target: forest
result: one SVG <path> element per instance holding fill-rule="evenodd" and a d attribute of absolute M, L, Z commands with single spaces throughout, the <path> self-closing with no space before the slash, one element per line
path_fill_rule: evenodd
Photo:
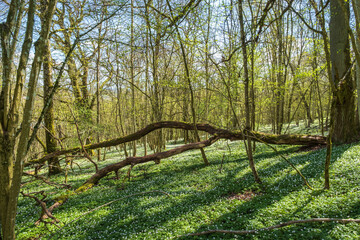
<path fill-rule="evenodd" d="M 360 239 L 360 0 L 87 0 L 0 0 L 0 54 L 0 240 L 71 239 Z"/>

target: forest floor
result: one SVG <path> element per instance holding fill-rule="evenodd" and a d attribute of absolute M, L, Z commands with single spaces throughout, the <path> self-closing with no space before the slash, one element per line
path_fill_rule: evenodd
<path fill-rule="evenodd" d="M 256 143 L 255 160 L 263 185 L 255 184 L 249 168 L 245 150 L 242 142 L 219 141 L 205 150 L 211 166 L 204 166 L 199 149 L 163 160 L 160 164 L 148 163 L 132 167 L 130 180 L 126 177 L 128 168 L 119 171 L 120 180 L 116 180 L 113 173 L 100 181 L 98 185 L 82 194 L 72 196 L 66 203 L 54 210 L 53 214 L 59 221 L 58 226 L 41 224 L 36 226 L 41 210 L 34 200 L 20 196 L 17 220 L 17 239 L 50 239 L 102 239 L 249 239 L 360 239 L 360 226 L 356 223 L 343 224 L 334 222 L 328 223 L 310 223 L 294 225 L 268 231 L 263 231 L 250 235 L 236 235 L 214 234 L 198 237 L 178 237 L 178 236 L 211 229 L 246 230 L 263 228 L 292 220 L 316 218 L 360 218 L 360 143 L 356 143 L 334 147 L 331 166 L 331 190 L 323 190 L 324 177 L 323 172 L 326 149 L 322 148 L 312 151 L 299 151 L 299 147 L 289 146 L 276 146 L 278 152 L 290 160 L 303 174 L 314 189 L 308 189 L 293 169 L 282 158 L 266 145 Z M 81 167 L 74 166 L 69 172 L 68 184 L 72 185 L 75 189 L 94 173 L 94 165 L 83 159 L 75 160 Z M 51 205 L 55 197 L 70 191 L 36 181 L 23 185 L 22 192 L 27 193 L 44 190 L 47 196 L 47 206 Z M 107 152 L 107 160 L 99 163 L 99 168 L 118 161 L 125 158 L 117 151 Z M 51 182 L 64 183 L 64 174 L 51 178 Z M 81 216 L 86 212 L 117 199 L 120 200 Z M 179 145 L 169 143 L 168 149 Z M 32 178 L 24 177 L 24 183 Z"/>

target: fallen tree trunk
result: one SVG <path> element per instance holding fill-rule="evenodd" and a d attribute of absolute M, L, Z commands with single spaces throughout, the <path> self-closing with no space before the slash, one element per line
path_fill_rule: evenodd
<path fill-rule="evenodd" d="M 245 130 L 238 130 L 232 131 L 218 128 L 208 124 L 196 124 L 197 130 L 206 132 L 221 139 L 227 139 L 232 141 L 241 140 L 248 136 L 255 141 L 273 144 L 300 145 L 310 146 L 319 145 L 326 145 L 326 137 L 315 135 L 306 135 L 292 134 L 282 135 L 270 134 L 254 131 L 247 131 L 245 135 Z M 129 135 L 93 144 L 83 146 L 85 150 L 89 150 L 101 148 L 110 147 L 137 140 L 158 129 L 166 128 L 190 130 L 195 130 L 194 125 L 189 123 L 173 121 L 163 121 L 150 124 L 138 131 Z M 28 161 L 25 165 L 26 166 L 37 163 L 43 163 L 49 159 L 58 156 L 82 151 L 82 146 L 53 152 L 42 157 L 43 158 Z"/>
<path fill-rule="evenodd" d="M 119 162 L 107 166 L 99 170 L 95 173 L 83 184 L 73 192 L 61 196 L 56 199 L 54 204 L 49 209 L 50 214 L 56 208 L 62 205 L 70 197 L 75 194 L 78 194 L 86 191 L 94 186 L 103 178 L 112 172 L 117 172 L 118 170 L 127 166 L 132 166 L 152 161 L 157 162 L 162 159 L 168 158 L 190 150 L 203 148 L 211 145 L 218 140 L 221 139 L 240 140 L 246 137 L 244 132 L 236 131 L 229 131 L 221 129 L 217 129 L 207 124 L 199 124 L 199 129 L 204 130 L 214 135 L 207 140 L 195 143 L 186 144 L 176 148 L 166 151 L 140 157 L 129 157 Z M 251 131 L 246 133 L 252 138 L 257 141 L 269 143 L 281 144 L 290 143 L 303 143 L 298 145 L 304 145 L 325 144 L 321 141 L 326 141 L 326 138 L 318 136 L 296 135 L 277 135 L 265 134 Z M 191 129 L 193 125 L 179 122 L 162 122 L 151 125 L 137 132 L 142 134 L 134 134 L 125 137 L 87 146 L 89 150 L 95 145 L 105 145 L 116 142 L 125 141 L 122 139 L 134 139 L 134 137 L 143 136 L 144 132 L 149 132 L 150 126 L 156 127 L 165 125 L 174 127 L 181 126 L 180 128 L 186 127 Z M 48 218 L 46 214 L 43 214 L 42 219 Z M 58 152 L 64 152 L 63 150 Z"/>
<path fill-rule="evenodd" d="M 195 143 L 186 144 L 176 148 L 166 151 L 140 157 L 128 157 L 122 161 L 109 165 L 99 170 L 94 174 L 83 184 L 73 192 L 63 195 L 55 199 L 55 203 L 46 211 L 51 214 L 54 209 L 60 206 L 72 196 L 84 192 L 92 187 L 100 181 L 104 177 L 108 175 L 109 173 L 118 171 L 120 169 L 126 166 L 132 166 L 152 161 L 156 162 L 162 159 L 168 158 L 172 156 L 177 155 L 186 151 L 203 148 L 211 145 L 219 139 L 216 135 L 207 140 Z M 44 214 L 39 218 L 43 220 L 48 218 L 48 213 Z"/>
<path fill-rule="evenodd" d="M 207 140 L 195 143 L 186 144 L 176 148 L 166 151 L 140 157 L 128 157 L 124 160 L 120 162 L 109 165 L 103 168 L 98 171 L 93 175 L 80 187 L 74 192 L 78 193 L 98 183 L 98 181 L 107 175 L 108 173 L 117 171 L 122 168 L 129 165 L 135 165 L 152 161 L 157 162 L 162 159 L 168 158 L 172 156 L 177 155 L 186 151 L 203 148 L 211 145 L 220 138 L 214 136 Z"/>
<path fill-rule="evenodd" d="M 233 131 L 217 128 L 208 124 L 197 124 L 196 128 L 201 131 L 205 131 L 213 136 L 207 140 L 199 142 L 187 144 L 181 146 L 170 150 L 140 157 L 128 157 L 122 161 L 109 165 L 97 171 L 83 184 L 74 191 L 56 198 L 54 203 L 48 210 L 49 214 L 56 208 L 60 206 L 72 196 L 72 195 L 84 192 L 95 185 L 103 178 L 112 172 L 116 172 L 120 169 L 126 166 L 132 166 L 152 161 L 157 162 L 162 159 L 164 159 L 190 150 L 203 148 L 211 145 L 219 139 L 227 139 L 232 141 L 243 140 L 247 137 L 251 138 L 255 141 L 271 144 L 278 144 L 301 145 L 309 146 L 320 145 L 326 145 L 326 137 L 307 135 L 279 135 L 269 134 L 253 131 L 249 131 L 241 130 Z M 189 130 L 194 130 L 194 125 L 189 123 L 170 121 L 164 121 L 151 124 L 140 130 L 132 134 L 122 137 L 97 143 L 59 151 L 53 152 L 39 159 L 30 161 L 26 164 L 29 165 L 36 163 L 42 163 L 52 157 L 70 153 L 79 152 L 84 149 L 87 150 L 114 146 L 131 141 L 137 140 L 151 132 L 163 128 L 171 128 Z M 43 214 L 41 218 L 42 220 L 47 218 L 48 214 Z"/>

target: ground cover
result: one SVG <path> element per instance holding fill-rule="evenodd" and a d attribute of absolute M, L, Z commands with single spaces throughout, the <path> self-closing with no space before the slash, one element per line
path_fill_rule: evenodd
<path fill-rule="evenodd" d="M 115 173 L 100 181 L 99 185 L 84 193 L 72 196 L 65 204 L 54 211 L 54 216 L 60 220 L 60 229 L 52 225 L 34 224 L 39 217 L 41 210 L 32 199 L 20 197 L 17 222 L 17 239 L 28 239 L 42 237 L 42 239 L 73 239 L 172 239 L 181 235 L 213 229 L 246 230 L 266 227 L 291 220 L 328 217 L 335 218 L 360 218 L 360 143 L 334 147 L 331 168 L 331 187 L 329 191 L 323 190 L 323 168 L 325 156 L 325 148 L 312 151 L 298 151 L 299 147 L 287 146 L 276 146 L 279 152 L 285 156 L 302 171 L 315 190 L 308 189 L 294 170 L 266 145 L 257 144 L 255 155 L 256 164 L 263 182 L 263 186 L 254 183 L 242 142 L 220 141 L 205 149 L 211 165 L 204 167 L 199 149 L 163 160 L 159 164 L 149 163 L 132 167 L 130 180 L 124 181 L 128 168 L 119 171 L 120 180 L 114 179 Z M 294 225 L 279 229 L 261 232 L 253 235 L 242 236 L 218 234 L 198 237 L 182 237 L 182 239 L 360 239 L 360 225 L 355 223 L 344 224 L 333 222 L 331 223 L 314 223 Z M 70 171 L 69 184 L 77 188 L 94 172 L 93 166 L 85 160 L 77 160 L 82 170 L 74 165 L 74 171 Z M 26 185 L 21 189 L 26 193 L 44 190 L 49 200 L 46 204 L 51 205 L 52 199 L 70 190 L 60 189 L 37 181 Z M 122 160 L 123 156 L 114 150 L 108 154 L 107 160 L 100 163 L 100 167 Z M 83 213 L 117 199 L 122 199 L 81 217 Z M 50 180 L 61 184 L 65 178 L 62 174 Z M 159 192 L 154 192 L 126 197 L 133 194 L 147 192 L 155 190 L 166 192 L 169 196 Z M 177 146 L 171 143 L 168 148 Z M 24 182 L 31 179 L 25 176 Z"/>

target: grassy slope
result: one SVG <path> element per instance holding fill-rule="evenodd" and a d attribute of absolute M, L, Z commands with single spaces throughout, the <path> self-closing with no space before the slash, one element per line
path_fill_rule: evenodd
<path fill-rule="evenodd" d="M 62 229 L 53 239 L 169 239 L 175 236 L 210 229 L 227 229 L 240 230 L 261 228 L 290 220 L 320 217 L 349 218 L 360 218 L 360 144 L 345 145 L 334 148 L 331 169 L 331 191 L 322 191 L 323 179 L 323 164 L 325 157 L 325 149 L 309 152 L 296 152 L 296 147 L 277 147 L 280 152 L 286 156 L 301 170 L 315 190 L 311 191 L 304 186 L 299 176 L 268 147 L 258 144 L 255 156 L 258 169 L 264 183 L 264 189 L 253 183 L 253 179 L 247 163 L 246 154 L 241 142 L 230 143 L 231 153 L 226 142 L 219 142 L 206 150 L 211 166 L 204 168 L 199 150 L 161 161 L 161 165 L 149 164 L 134 167 L 131 182 L 126 182 L 122 191 L 122 182 L 111 179 L 115 175 L 111 175 L 97 186 L 85 193 L 71 198 L 66 204 L 54 211 L 54 215 L 61 221 L 60 225 L 67 223 L 87 211 L 115 199 L 134 193 L 153 190 L 161 190 L 169 193 L 172 197 L 156 193 L 128 198 L 91 213 Z M 294 226 L 247 236 L 234 236 L 218 234 L 203 237 L 182 239 L 360 239 L 360 228 L 359 224 L 314 223 Z M 42 225 L 35 228 L 34 224 L 41 210 L 34 204 L 33 200 L 20 197 L 17 222 L 18 239 L 26 239 L 46 233 L 47 229 Z M 80 172 L 75 165 L 69 183 L 78 187 L 93 171 L 93 167 L 85 161 L 80 165 L 84 168 Z M 50 186 L 38 182 L 24 186 L 23 191 L 28 192 L 44 190 L 50 195 L 55 196 L 64 192 Z M 260 193 L 250 201 L 230 199 L 231 194 L 250 190 Z M 108 159 L 103 165 L 122 159 L 114 152 L 108 155 Z M 61 182 L 64 176 L 60 176 L 51 180 Z M 224 162 L 221 174 L 219 170 L 224 155 Z M 50 231 L 56 231 L 55 227 L 49 226 Z M 128 169 L 124 169 L 122 177 Z"/>

